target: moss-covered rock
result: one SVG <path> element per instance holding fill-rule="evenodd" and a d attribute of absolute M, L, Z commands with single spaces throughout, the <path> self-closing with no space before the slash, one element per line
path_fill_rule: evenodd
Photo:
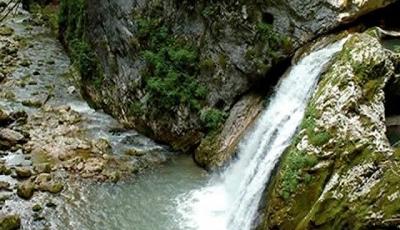
<path fill-rule="evenodd" d="M 0 36 L 10 36 L 14 33 L 14 29 L 11 28 L 3 25 L 4 26 L 0 26 Z"/>
<path fill-rule="evenodd" d="M 384 88 L 387 81 L 395 75 L 395 63 L 400 57 L 383 48 L 379 41 L 379 34 L 377 30 L 362 34 L 355 34 L 350 37 L 337 57 L 325 73 L 309 105 L 299 133 L 294 140 L 281 161 L 276 177 L 269 188 L 268 203 L 262 229 L 357 229 L 395 227 L 400 208 L 398 192 L 400 185 L 395 175 L 400 173 L 398 164 L 400 155 L 391 148 L 385 135 Z"/>
<path fill-rule="evenodd" d="M 31 177 L 32 173 L 29 167 L 17 167 L 15 170 L 16 174 L 19 179 L 25 179 Z"/>
<path fill-rule="evenodd" d="M 196 151 L 194 157 L 196 162 L 200 165 L 208 169 L 215 169 L 221 167 L 230 160 L 235 152 L 238 143 L 245 133 L 247 129 L 251 126 L 253 122 L 264 107 L 264 101 L 261 95 L 254 94 L 250 94 L 245 96 L 238 102 L 234 105 L 230 112 L 230 114 L 223 126 L 219 130 L 215 130 L 207 135 L 202 141 Z"/>
<path fill-rule="evenodd" d="M 33 196 L 35 189 L 35 188 L 34 184 L 30 181 L 25 181 L 18 186 L 17 191 L 17 195 L 22 198 L 28 200 Z"/>
<path fill-rule="evenodd" d="M 0 217 L 0 229 L 5 230 L 15 230 L 19 229 L 21 224 L 21 220 L 19 216 L 20 215 L 6 215 Z"/>

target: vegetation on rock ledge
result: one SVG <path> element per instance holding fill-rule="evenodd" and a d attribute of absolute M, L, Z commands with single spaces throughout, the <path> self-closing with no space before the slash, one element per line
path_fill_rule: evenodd
<path fill-rule="evenodd" d="M 200 69 L 206 65 L 211 66 L 212 64 L 199 61 L 199 51 L 192 41 L 188 40 L 182 36 L 177 36 L 172 33 L 167 23 L 160 18 L 152 18 L 141 15 L 134 18 L 137 23 L 138 29 L 136 37 L 131 38 L 131 44 L 138 52 L 141 58 L 146 61 L 146 65 L 142 72 L 143 79 L 141 87 L 145 89 L 148 94 L 145 101 L 137 101 L 132 103 L 130 107 L 132 115 L 138 115 L 149 114 L 156 117 L 158 113 L 166 112 L 173 114 L 180 105 L 188 108 L 193 112 L 199 114 L 201 120 L 205 125 L 205 127 L 212 130 L 218 127 L 224 120 L 225 116 L 223 112 L 215 108 L 206 109 L 206 100 L 208 92 L 207 87 L 198 78 Z"/>
<path fill-rule="evenodd" d="M 66 45 L 70 53 L 71 58 L 81 74 L 83 81 L 88 81 L 93 82 L 95 86 L 100 87 L 103 80 L 103 75 L 101 71 L 100 65 L 96 55 L 91 46 L 87 40 L 85 31 L 86 21 L 85 13 L 86 7 L 86 0 L 60 0 L 60 11 L 59 18 L 60 34 L 61 38 Z"/>

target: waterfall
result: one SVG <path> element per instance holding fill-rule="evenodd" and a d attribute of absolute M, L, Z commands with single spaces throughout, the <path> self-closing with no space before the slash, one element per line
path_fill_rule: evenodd
<path fill-rule="evenodd" d="M 315 88 L 324 65 L 328 63 L 335 53 L 341 50 L 346 39 L 343 39 L 314 52 L 301 59 L 296 65 L 292 67 L 279 83 L 276 88 L 274 94 L 271 98 L 268 105 L 260 115 L 254 126 L 241 141 L 238 148 L 238 159 L 234 160 L 223 172 L 213 176 L 207 186 L 190 192 L 178 198 L 178 210 L 182 217 L 180 228 L 185 229 L 214 230 L 245 230 L 252 229 L 252 224 L 257 214 L 258 205 L 262 197 L 263 192 L 271 174 L 282 153 L 289 144 L 303 118 L 308 101 Z"/>

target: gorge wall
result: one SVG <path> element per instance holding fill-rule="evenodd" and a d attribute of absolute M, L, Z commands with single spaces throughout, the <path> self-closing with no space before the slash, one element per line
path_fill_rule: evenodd
<path fill-rule="evenodd" d="M 263 108 L 270 89 L 279 78 L 297 49 L 305 47 L 302 51 L 307 53 L 307 43 L 330 32 L 339 32 L 349 23 L 359 20 L 351 29 L 363 23 L 361 16 L 388 6 L 396 0 L 307 1 L 272 0 L 262 1 L 200 1 L 116 0 L 112 1 L 74 0 L 62 0 L 61 4 L 60 35 L 82 75 L 82 90 L 94 105 L 113 115 L 125 124 L 161 142 L 170 144 L 174 149 L 193 153 L 197 164 L 211 169 L 219 167 L 232 158 L 239 140 Z M 397 179 L 399 154 L 390 144 L 386 135 L 385 108 L 396 103 L 384 97 L 388 87 L 394 86 L 390 93 L 398 96 L 399 55 L 383 46 L 384 33 L 378 29 L 371 29 L 366 32 L 352 35 L 343 50 L 326 70 L 309 105 L 301 129 L 286 152 L 266 193 L 267 204 L 260 219 L 260 229 L 292 229 L 294 225 L 299 229 L 357 229 L 369 227 L 391 228 L 397 224 L 399 208 L 395 201 L 399 198 Z M 391 24 L 378 17 L 374 21 L 383 26 Z M 365 26 L 353 30 L 364 30 L 371 24 L 367 20 Z"/>
<path fill-rule="evenodd" d="M 284 61 L 293 54 L 294 50 L 314 38 L 371 11 L 387 6 L 391 1 L 315 1 L 308 3 L 301 1 L 197 1 L 119 0 L 113 1 L 63 0 L 61 4 L 60 34 L 82 74 L 82 88 L 87 97 L 97 106 L 114 115 L 126 124 L 159 141 L 167 143 L 178 150 L 187 151 L 196 149 L 195 159 L 200 165 L 210 168 L 222 165 L 233 153 L 235 144 L 258 113 L 263 103 L 260 103 L 274 81 L 279 77 Z"/>

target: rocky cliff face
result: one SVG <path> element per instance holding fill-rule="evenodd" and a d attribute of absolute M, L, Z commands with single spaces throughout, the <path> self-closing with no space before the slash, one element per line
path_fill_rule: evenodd
<path fill-rule="evenodd" d="M 274 26 L 282 33 L 287 34 L 296 39 L 294 39 L 300 46 L 304 41 L 308 41 L 323 33 L 326 33 L 339 26 L 353 21 L 361 16 L 386 6 L 396 1 L 384 0 L 316 0 L 312 1 L 290 0 L 270 0 L 268 7 L 269 11 L 275 17 Z"/>
<path fill-rule="evenodd" d="M 351 36 L 334 62 L 326 71 L 310 103 L 300 131 L 282 159 L 276 177 L 270 186 L 268 204 L 265 213 L 263 229 L 345 229 L 390 228 L 398 225 L 399 197 L 398 176 L 400 172 L 399 164 L 400 156 L 398 151 L 392 149 L 386 136 L 384 99 L 384 88 L 388 81 L 398 78 L 400 55 L 386 49 L 380 44 L 380 30 L 376 29 L 362 34 L 355 34 Z"/>
<path fill-rule="evenodd" d="M 311 3 L 302 1 L 235 1 L 231 0 L 219 1 L 197 1 L 117 0 L 113 1 L 65 0 L 61 2 L 61 36 L 82 73 L 83 81 L 82 87 L 87 96 L 97 105 L 126 123 L 157 140 L 171 144 L 176 149 L 186 151 L 194 148 L 204 140 L 197 151 L 195 158 L 202 166 L 213 167 L 220 165 L 232 155 L 234 147 L 224 148 L 225 143 L 236 143 L 250 121 L 242 118 L 244 123 L 236 125 L 241 129 L 232 129 L 231 134 L 227 133 L 235 115 L 229 115 L 235 108 L 240 107 L 255 87 L 268 88 L 268 79 L 274 78 L 271 72 L 277 64 L 289 56 L 296 48 L 315 37 L 372 10 L 383 7 L 394 1 L 315 1 Z M 255 115 L 261 106 L 248 113 Z M 250 107 L 258 102 L 247 100 Z M 232 117 L 223 125 L 228 116 Z M 229 140 L 221 141 L 229 135 Z"/>
<path fill-rule="evenodd" d="M 274 32 L 270 24 L 263 22 L 261 10 L 256 3 L 238 4 L 232 1 L 209 3 L 205 1 L 184 1 L 180 3 L 173 1 L 64 1 L 62 12 L 64 19 L 61 24 L 63 38 L 82 67 L 84 84 L 83 88 L 94 102 L 127 123 L 158 140 L 169 143 L 177 149 L 187 150 L 199 143 L 204 133 L 219 129 L 233 104 L 257 82 L 263 81 L 267 72 L 279 61 L 283 59 L 291 49 L 289 40 Z M 82 20 L 82 25 L 76 27 L 70 22 L 72 18 Z M 86 47 L 92 47 L 94 52 L 86 52 Z"/>

